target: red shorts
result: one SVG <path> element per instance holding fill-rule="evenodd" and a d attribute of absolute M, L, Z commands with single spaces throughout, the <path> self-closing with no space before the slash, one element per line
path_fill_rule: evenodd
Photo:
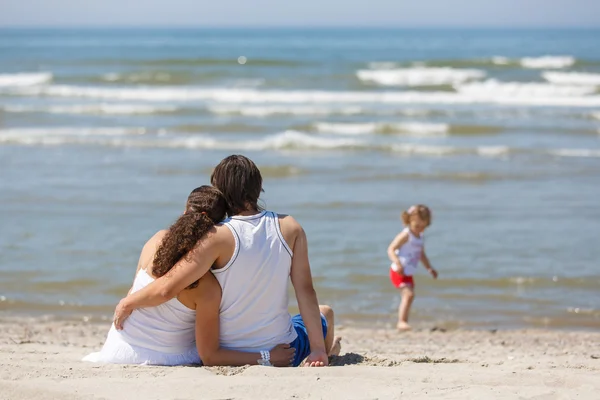
<path fill-rule="evenodd" d="M 390 268 L 390 279 L 393 285 L 397 288 L 405 287 L 409 287 L 414 288 L 414 283 L 413 276 L 403 275 L 401 275 L 397 272 Z"/>

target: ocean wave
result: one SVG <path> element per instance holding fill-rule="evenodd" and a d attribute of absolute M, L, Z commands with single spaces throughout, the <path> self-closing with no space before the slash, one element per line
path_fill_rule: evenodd
<path fill-rule="evenodd" d="M 334 123 L 320 122 L 314 124 L 315 129 L 319 132 L 335 134 L 350 135 L 360 135 L 378 133 L 402 133 L 417 136 L 445 136 L 449 131 L 450 127 L 448 124 L 438 123 L 411 122 L 399 123 Z"/>
<path fill-rule="evenodd" d="M 314 104 L 335 104 L 337 108 L 341 104 L 384 104 L 435 105 L 497 104 L 518 106 L 593 107 L 600 107 L 600 96 L 582 96 L 596 91 L 595 87 L 554 85 L 546 83 L 504 83 L 492 80 L 481 83 L 471 83 L 456 86 L 457 92 L 431 92 L 409 91 L 404 92 L 291 90 L 268 90 L 189 87 L 123 88 L 112 88 L 60 85 L 14 88 L 3 88 L 0 92 L 14 95 L 104 99 L 108 100 L 129 101 L 164 102 L 211 101 L 219 103 L 239 104 L 248 103 L 274 103 L 299 105 Z"/>
<path fill-rule="evenodd" d="M 595 112 L 590 114 L 591 118 L 595 119 L 600 120 L 600 112 Z"/>
<path fill-rule="evenodd" d="M 171 78 L 171 74 L 166 72 L 160 72 L 144 71 L 144 72 L 121 74 L 123 73 L 109 73 L 102 76 L 103 79 L 110 82 L 123 81 L 135 82 L 156 81 L 168 82 Z"/>
<path fill-rule="evenodd" d="M 579 64 L 584 64 L 597 65 L 596 61 L 580 61 L 571 56 L 550 56 L 534 57 L 512 58 L 500 55 L 489 57 L 458 59 L 436 59 L 423 61 L 401 62 L 384 61 L 372 62 L 367 64 L 368 68 L 372 70 L 389 70 L 395 68 L 422 67 L 441 68 L 480 68 L 484 67 L 501 68 L 553 69 L 560 69 L 570 67 Z"/>
<path fill-rule="evenodd" d="M 304 150 L 316 149 L 337 150 L 365 148 L 368 145 L 364 142 L 352 139 L 325 138 L 313 136 L 297 131 L 289 130 L 282 133 L 268 137 L 258 142 L 258 149 L 266 149 L 283 150 L 287 149 Z"/>
<path fill-rule="evenodd" d="M 511 62 L 512 61 L 508 58 L 503 56 L 495 56 L 491 58 L 492 63 L 496 65 L 509 65 Z"/>
<path fill-rule="evenodd" d="M 173 125 L 168 128 L 168 131 L 174 133 L 191 133 L 193 134 L 205 132 L 216 133 L 264 133 L 268 130 L 266 127 L 259 124 L 250 124 L 227 119 L 216 123 L 196 124 L 191 124 Z"/>
<path fill-rule="evenodd" d="M 600 157 L 600 149 L 555 149 L 547 151 L 552 155 L 562 157 L 590 158 Z"/>
<path fill-rule="evenodd" d="M 340 150 L 356 148 L 366 148 L 366 144 L 353 139 L 325 138 L 313 136 L 301 132 L 290 130 L 256 140 L 243 141 L 235 140 L 218 140 L 207 135 L 177 136 L 158 135 L 141 139 L 134 139 L 117 136 L 139 135 L 145 133 L 145 129 L 107 128 L 90 128 L 86 129 L 64 128 L 58 128 L 46 129 L 40 128 L 38 129 L 12 129 L 0 130 L 0 143 L 12 144 L 39 145 L 83 144 L 119 147 L 179 148 L 215 150 L 247 150 L 251 151 L 268 150 Z M 113 138 L 101 137 L 103 136 L 113 136 Z"/>
<path fill-rule="evenodd" d="M 455 86 L 457 93 L 486 98 L 543 98 L 550 99 L 556 97 L 574 97 L 592 94 L 596 92 L 596 88 L 592 86 L 558 85 L 546 83 L 533 83 L 529 82 L 525 83 L 517 82 L 502 82 L 495 80 L 490 80 L 483 82 L 475 82 Z"/>
<path fill-rule="evenodd" d="M 120 115 L 153 114 L 171 113 L 175 112 L 179 109 L 174 106 L 165 106 L 138 104 L 82 104 L 80 105 L 50 106 L 46 107 L 24 106 L 5 106 L 1 108 L 6 112 L 21 113 L 40 113 L 63 114 L 97 114 Z"/>
<path fill-rule="evenodd" d="M 600 74 L 591 73 L 569 72 L 544 72 L 542 74 L 543 78 L 550 82 L 555 84 L 566 85 L 579 85 L 596 86 L 600 86 Z"/>
<path fill-rule="evenodd" d="M 399 64 L 395 62 L 391 62 L 381 61 L 379 62 L 372 62 L 368 63 L 368 68 L 378 70 L 382 69 L 383 70 L 396 68 Z"/>
<path fill-rule="evenodd" d="M 106 82 L 119 83 L 148 84 L 156 83 L 161 84 L 174 83 L 174 81 L 181 81 L 181 83 L 189 82 L 189 79 L 182 79 L 181 75 L 174 76 L 173 73 L 157 71 L 143 71 L 141 72 L 119 73 L 110 73 L 102 75 L 101 80 Z"/>
<path fill-rule="evenodd" d="M 599 310 L 592 308 L 569 307 L 568 307 L 567 310 L 568 313 L 582 314 L 587 315 L 596 315 L 600 316 L 600 310 Z"/>
<path fill-rule="evenodd" d="M 365 108 L 357 107 L 326 107 L 304 106 L 246 106 L 238 107 L 232 106 L 214 105 L 208 107 L 209 111 L 216 114 L 222 114 L 258 117 L 266 117 L 274 115 L 358 115 L 366 112 Z"/>
<path fill-rule="evenodd" d="M 600 157 L 600 150 L 590 149 L 537 149 L 513 148 L 506 146 L 486 146 L 464 147 L 445 145 L 429 145 L 410 143 L 379 144 L 360 139 L 316 136 L 299 131 L 290 130 L 253 140 L 221 140 L 205 134 L 178 136 L 167 134 L 148 134 L 145 129 L 117 128 L 87 128 L 83 129 L 71 128 L 37 128 L 33 129 L 10 129 L 0 130 L 0 144 L 39 145 L 92 145 L 114 147 L 155 148 L 242 151 L 356 151 L 389 152 L 406 156 L 461 156 L 466 155 L 486 157 L 505 157 L 511 155 L 523 154 L 559 157 Z"/>
<path fill-rule="evenodd" d="M 0 129 L 0 142 L 7 143 L 34 144 L 67 144 L 74 138 L 96 137 L 138 135 L 142 135 L 146 133 L 145 128 L 82 128 L 59 127 L 55 128 L 22 128 Z"/>
<path fill-rule="evenodd" d="M 557 276 L 515 276 L 511 277 L 477 278 L 447 278 L 445 282 L 437 281 L 436 285 L 440 284 L 440 287 L 468 287 L 497 288 L 506 288 L 518 286 L 527 286 L 533 288 L 560 288 L 597 289 L 599 282 L 598 276 L 561 277 Z"/>
<path fill-rule="evenodd" d="M 503 157 L 517 151 L 505 146 L 490 146 L 466 147 L 444 146 L 427 145 L 407 143 L 397 144 L 391 146 L 392 152 L 405 155 L 445 156 L 472 155 L 477 155 L 487 157 Z"/>
<path fill-rule="evenodd" d="M 447 113 L 438 110 L 410 108 L 396 108 L 390 109 L 370 107 L 351 106 L 343 107 L 296 105 L 271 105 L 249 106 L 242 105 L 236 106 L 220 104 L 208 106 L 209 111 L 216 114 L 233 115 L 237 115 L 253 117 L 261 117 L 265 118 L 270 116 L 279 115 L 306 116 L 331 116 L 339 115 L 343 116 L 354 115 L 395 115 L 411 117 L 422 117 L 434 115 L 443 115 Z"/>
<path fill-rule="evenodd" d="M 495 66 L 506 67 L 521 67 L 529 69 L 561 69 L 575 65 L 577 61 L 573 56 L 552 56 L 530 57 L 525 57 L 518 59 L 514 59 L 504 56 L 494 56 L 488 59 L 482 59 L 478 62 L 486 64 L 490 63 Z"/>
<path fill-rule="evenodd" d="M 245 66 L 276 67 L 294 67 L 306 65 L 306 62 L 278 59 L 274 59 L 256 58 L 240 56 L 241 57 L 227 58 L 179 58 L 161 59 L 139 60 L 132 60 L 128 62 L 131 64 L 140 64 L 146 66 L 237 66 L 241 64 Z M 123 60 L 117 60 L 118 63 L 123 63 Z M 240 62 L 243 58 L 244 62 Z"/>
<path fill-rule="evenodd" d="M 406 180 L 425 181 L 451 181 L 478 184 L 495 181 L 512 180 L 521 180 L 535 178 L 539 177 L 532 174 L 509 174 L 482 172 L 458 172 L 448 171 L 450 172 L 424 173 L 389 173 L 373 174 L 371 173 L 360 176 L 355 176 L 345 179 L 350 182 L 395 181 Z"/>
<path fill-rule="evenodd" d="M 22 87 L 33 86 L 48 83 L 52 80 L 53 76 L 51 73 L 42 72 L 44 73 L 27 73 L 5 74 L 0 74 L 0 87 Z"/>
<path fill-rule="evenodd" d="M 559 69 L 569 67 L 575 64 L 576 60 L 573 56 L 543 56 L 541 57 L 526 57 L 521 59 L 520 63 L 524 68 L 537 69 Z"/>
<path fill-rule="evenodd" d="M 113 72 L 105 74 L 101 76 L 93 76 L 85 78 L 76 77 L 71 81 L 79 83 L 105 83 L 125 85 L 179 86 L 203 83 L 209 83 L 220 82 L 230 87 L 247 88 L 254 88 L 259 87 L 264 84 L 265 78 L 237 78 L 231 73 L 225 70 L 209 71 L 200 71 L 192 72 L 184 71 L 170 70 L 168 71 L 143 71 L 120 73 Z"/>
<path fill-rule="evenodd" d="M 420 67 L 413 68 L 382 70 L 361 70 L 357 71 L 357 76 L 361 81 L 374 83 L 385 86 L 429 86 L 452 85 L 484 78 L 486 75 L 485 71 L 473 69 L 438 68 Z"/>

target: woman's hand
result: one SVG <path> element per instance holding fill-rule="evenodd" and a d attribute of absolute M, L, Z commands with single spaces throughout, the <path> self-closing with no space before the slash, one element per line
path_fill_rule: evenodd
<path fill-rule="evenodd" d="M 431 268 L 430 267 L 429 272 L 434 279 L 437 279 L 438 276 L 438 272 L 433 268 Z"/>
<path fill-rule="evenodd" d="M 270 350 L 270 361 L 273 366 L 278 367 L 287 367 L 292 365 L 295 357 L 295 353 L 296 349 L 292 347 L 288 344 L 281 344 L 276 346 Z"/>
<path fill-rule="evenodd" d="M 113 322 L 117 330 L 122 330 L 124 321 L 130 316 L 133 310 L 128 307 L 126 303 L 125 299 L 122 299 L 117 306 L 114 313 Z"/>

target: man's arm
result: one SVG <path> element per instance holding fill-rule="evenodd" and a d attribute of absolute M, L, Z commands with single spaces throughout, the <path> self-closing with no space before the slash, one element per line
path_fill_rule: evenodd
<path fill-rule="evenodd" d="M 183 290 L 191 284 L 202 277 L 208 271 L 218 258 L 220 247 L 220 239 L 214 227 L 209 233 L 202 238 L 200 242 L 201 244 L 180 261 L 166 274 L 153 282 L 144 288 L 134 293 L 130 294 L 119 302 L 115 311 L 114 322 L 116 329 L 123 329 L 123 323 L 134 309 L 157 306 L 166 302 L 176 296 Z"/>
<path fill-rule="evenodd" d="M 300 313 L 306 327 L 310 344 L 311 354 L 308 358 L 322 365 L 328 365 L 328 358 L 322 331 L 320 311 L 315 289 L 314 290 L 308 255 L 308 247 L 306 235 L 299 223 L 289 217 L 293 229 L 296 234 L 296 238 L 293 245 L 293 255 L 291 269 L 291 280 L 295 291 Z"/>

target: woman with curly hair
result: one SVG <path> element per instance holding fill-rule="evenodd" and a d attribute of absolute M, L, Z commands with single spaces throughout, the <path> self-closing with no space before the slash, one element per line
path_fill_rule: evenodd
<path fill-rule="evenodd" d="M 211 365 L 238 365 L 257 364 L 262 354 L 224 349 L 219 345 L 219 310 L 221 299 L 221 287 L 213 275 L 209 273 L 191 284 L 174 298 L 158 306 L 138 309 L 130 316 L 124 329 L 118 331 L 112 325 L 102 351 L 85 356 L 84 361 L 126 364 L 168 365 L 198 364 Z M 227 201 L 217 189 L 210 186 L 202 186 L 192 191 L 187 200 L 186 210 L 169 229 L 157 232 L 145 245 L 141 253 L 134 281 L 130 293 L 139 291 L 160 277 L 167 277 L 180 262 L 190 258 L 203 242 L 203 237 L 209 237 L 216 224 L 224 219 L 228 210 Z M 271 364 L 278 366 L 289 366 L 294 358 L 294 349 L 286 344 L 276 346 L 270 350 Z"/>

